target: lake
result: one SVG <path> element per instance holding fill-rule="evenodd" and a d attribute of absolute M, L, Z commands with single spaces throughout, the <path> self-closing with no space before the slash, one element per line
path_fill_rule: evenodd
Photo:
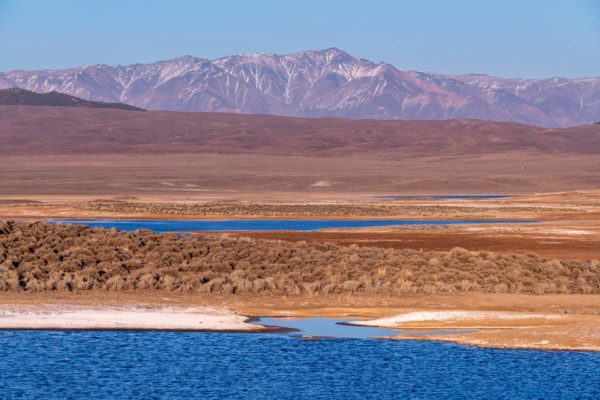
<path fill-rule="evenodd" d="M 274 231 L 283 230 L 306 231 L 314 231 L 322 229 L 361 228 L 412 225 L 436 225 L 440 226 L 448 225 L 483 224 L 521 223 L 537 222 L 532 220 L 512 220 L 480 221 L 448 220 L 406 220 L 384 219 L 344 220 L 299 220 L 279 219 L 259 220 L 249 219 L 227 220 L 142 220 L 138 219 L 124 220 L 98 219 L 59 219 L 51 222 L 56 223 L 83 224 L 90 227 L 113 228 L 125 231 L 132 231 L 140 229 L 145 229 L 160 233 L 169 232 L 196 231 Z"/>
<path fill-rule="evenodd" d="M 600 354 L 596 353 L 481 349 L 450 344 L 426 342 L 347 339 L 323 340 L 302 340 L 282 334 L 245 334 L 157 332 L 65 331 L 0 331 L 0 399 L 105 399 L 128 398 L 159 399 L 243 399 L 247 398 L 264 399 L 501 399 L 595 399 L 600 394 Z"/>
<path fill-rule="evenodd" d="M 374 198 L 389 199 L 423 199 L 454 200 L 484 199 L 501 199 L 510 197 L 510 195 L 384 195 L 380 196 L 374 196 Z"/>

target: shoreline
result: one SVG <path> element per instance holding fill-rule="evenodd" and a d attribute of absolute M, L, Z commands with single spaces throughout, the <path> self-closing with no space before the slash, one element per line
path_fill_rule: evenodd
<path fill-rule="evenodd" d="M 94 330 L 129 331 L 175 331 L 198 332 L 269 332 L 273 329 L 252 322 L 252 318 L 233 313 L 223 308 L 205 307 L 153 307 L 134 305 L 94 307 L 71 304 L 54 305 L 46 304 L 37 306 L 19 305 L 0 305 L 0 330 L 62 330 L 67 331 Z"/>
<path fill-rule="evenodd" d="M 300 319 L 314 317 L 337 319 L 357 318 L 344 325 L 377 327 L 398 330 L 398 334 L 373 338 L 385 340 L 411 340 L 444 342 L 483 348 L 524 350 L 600 352 L 600 316 L 598 312 L 569 314 L 549 311 L 515 311 L 497 310 L 481 307 L 469 310 L 452 307 L 455 299 L 447 298 L 445 307 L 425 298 L 418 302 L 423 305 L 428 304 L 427 309 L 414 304 L 408 308 L 361 306 L 326 307 L 322 305 L 308 309 L 293 301 L 287 301 L 287 306 L 280 308 L 269 306 L 269 301 L 264 302 L 265 307 L 253 307 L 251 303 L 263 303 L 259 298 L 251 302 L 237 301 L 233 304 L 197 305 L 199 298 L 194 305 L 168 304 L 164 301 L 149 303 L 123 303 L 101 304 L 103 301 L 83 302 L 77 301 L 37 303 L 12 301 L 0 298 L 0 331 L 109 331 L 132 332 L 192 332 L 215 333 L 287 333 L 293 331 L 288 328 L 257 323 L 261 317 L 288 318 Z M 417 330 L 419 335 L 409 334 Z"/>
<path fill-rule="evenodd" d="M 416 199 L 385 202 L 355 194 L 308 194 L 300 199 L 287 194 L 201 195 L 185 198 L 143 196 L 127 199 L 131 206 L 145 207 L 145 212 L 88 210 L 80 208 L 76 202 L 94 202 L 95 194 L 78 198 L 67 196 L 62 200 L 22 195 L 44 201 L 39 204 L 0 204 L 0 214 L 12 219 L 45 220 L 52 218 L 164 219 L 185 220 L 193 216 L 185 214 L 151 213 L 154 207 L 165 212 L 192 202 L 223 201 L 223 210 L 215 209 L 213 215 L 194 215 L 193 219 L 208 220 L 245 219 L 290 219 L 295 220 L 318 219 L 347 220 L 379 219 L 436 220 L 464 220 L 532 219 L 539 221 L 531 226 L 515 223 L 504 226 L 453 226 L 447 229 L 423 228 L 366 228 L 309 232 L 253 231 L 202 233 L 202 240 L 217 248 L 217 242 L 235 240 L 247 247 L 249 242 L 264 256 L 275 243 L 282 248 L 299 251 L 308 246 L 338 246 L 350 266 L 376 280 L 389 280 L 395 286 L 394 269 L 369 270 L 379 254 L 409 249 L 411 257 L 435 257 L 445 262 L 461 260 L 444 254 L 457 247 L 464 249 L 484 267 L 495 257 L 520 256 L 511 265 L 520 269 L 533 256 L 539 265 L 538 269 L 526 269 L 512 281 L 517 282 L 524 274 L 542 284 L 557 283 L 541 272 L 533 278 L 526 274 L 554 266 L 545 264 L 548 257 L 582 264 L 565 278 L 571 282 L 581 273 L 598 266 L 598 250 L 600 242 L 600 190 L 589 191 L 527 194 L 501 199 L 451 201 L 428 199 Z M 396 335 L 385 339 L 440 341 L 480 347 L 543 350 L 600 351 L 600 295 L 588 294 L 597 288 L 597 275 L 588 275 L 588 291 L 583 291 L 578 280 L 564 290 L 553 286 L 503 293 L 500 287 L 496 293 L 492 287 L 459 291 L 435 291 L 430 294 L 386 292 L 375 295 L 365 292 L 330 294 L 321 291 L 299 294 L 289 291 L 263 293 L 248 291 L 229 294 L 219 286 L 211 293 L 188 291 L 187 287 L 164 289 L 159 284 L 133 293 L 126 287 L 96 288 L 80 292 L 46 291 L 43 286 L 31 291 L 0 292 L 0 307 L 37 306 L 58 310 L 71 306 L 87 309 L 110 310 L 121 307 L 150 307 L 156 309 L 172 307 L 213 307 L 235 321 L 232 326 L 225 323 L 212 329 L 176 325 L 176 330 L 165 326 L 111 326 L 114 330 L 226 332 L 266 332 L 274 327 L 247 328 L 260 316 L 352 318 L 376 320 L 413 312 L 501 312 L 558 315 L 560 319 L 549 321 L 492 321 L 478 320 L 405 322 L 394 328 L 405 330 L 447 330 L 476 327 L 479 332 L 410 336 Z M 251 266 L 239 267 L 250 281 L 279 274 L 277 269 L 259 277 Z M 117 235 L 129 244 L 128 251 L 146 254 L 124 235 Z M 365 254 L 356 267 L 348 257 L 352 253 Z M 315 268 L 314 273 L 330 273 L 330 262 Z M 375 215 L 382 208 L 399 211 L 398 215 Z M 412 282 L 431 270 L 426 268 L 414 277 L 407 275 L 405 279 Z M 245 202 L 227 203 L 227 197 L 243 197 Z M 202 264 L 199 272 L 211 271 L 212 264 Z M 156 266 L 149 265 L 147 273 L 157 273 Z M 345 206 L 344 215 L 326 214 L 331 211 L 340 212 Z M 304 210 L 312 215 L 296 215 L 297 210 Z M 263 215 L 247 215 L 251 212 L 268 213 Z M 8 273 L 16 269 L 6 264 Z M 107 263 L 97 268 L 107 270 Z M 29 272 L 23 263 L 19 268 Z M 58 330 L 69 330 L 63 325 Z"/>
<path fill-rule="evenodd" d="M 26 198 L 38 204 L 16 202 L 11 205 L 8 195 L 0 196 L 0 219 L 28 222 L 47 222 L 58 219 L 113 219 L 123 221 L 144 219 L 185 221 L 194 220 L 217 221 L 242 219 L 247 220 L 354 220 L 382 220 L 397 219 L 415 221 L 418 225 L 404 225 L 400 228 L 391 227 L 328 229 L 313 231 L 203 231 L 198 234 L 313 243 L 330 243 L 348 246 L 354 244 L 365 247 L 444 251 L 459 247 L 474 251 L 486 251 L 498 253 L 532 253 L 549 258 L 572 259 L 584 261 L 597 259 L 600 242 L 600 190 L 523 194 L 501 199 L 485 199 L 452 201 L 429 199 L 392 200 L 386 201 L 366 198 L 364 194 L 350 193 L 326 194 L 308 193 L 303 196 L 293 196 L 289 193 L 239 194 L 207 194 L 184 197 L 151 194 L 127 197 L 114 203 L 107 196 L 81 195 L 63 196 L 21 195 L 21 202 Z M 481 224 L 419 225 L 422 220 L 473 221 L 487 221 Z M 86 209 L 80 205 L 98 202 L 107 202 L 107 209 Z M 504 219 L 512 222 L 499 224 Z"/>
<path fill-rule="evenodd" d="M 397 336 L 377 338 L 377 339 L 394 341 L 395 340 L 432 342 L 445 343 L 465 346 L 482 349 L 502 350 L 525 351 L 559 352 L 570 352 L 593 353 L 599 353 L 600 349 L 597 348 L 591 349 L 576 347 L 569 348 L 551 347 L 538 347 L 534 345 L 530 346 L 521 346 L 517 347 L 513 346 L 506 346 L 495 344 L 487 344 L 465 341 L 458 339 L 447 339 L 441 335 L 419 335 L 418 337 L 405 335 L 401 337 Z"/>
<path fill-rule="evenodd" d="M 450 310 L 446 311 L 415 311 L 375 320 L 352 322 L 352 325 L 390 328 L 404 330 L 418 330 L 422 333 L 417 337 L 406 333 L 402 333 L 383 338 L 393 340 L 418 340 L 444 342 L 487 348 L 506 349 L 528 349 L 600 352 L 600 316 L 590 316 L 584 319 L 580 316 L 551 313 L 521 313 L 501 311 L 477 311 Z"/>

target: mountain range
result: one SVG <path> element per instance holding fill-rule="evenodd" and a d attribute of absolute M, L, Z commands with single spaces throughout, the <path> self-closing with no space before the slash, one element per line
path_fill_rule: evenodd
<path fill-rule="evenodd" d="M 123 66 L 96 65 L 60 70 L 0 72 L 0 89 L 14 87 L 42 93 L 55 91 L 93 101 L 120 103 L 151 110 L 220 112 L 250 114 L 267 114 L 303 117 L 340 117 L 360 119 L 481 119 L 516 122 L 546 127 L 567 127 L 600 121 L 600 78 L 567 79 L 563 78 L 535 79 L 505 79 L 482 75 L 463 75 L 455 76 L 400 70 L 387 63 L 377 63 L 356 57 L 335 48 L 316 51 L 305 51 L 287 55 L 262 54 L 243 54 L 211 60 L 189 56 L 154 63 Z"/>

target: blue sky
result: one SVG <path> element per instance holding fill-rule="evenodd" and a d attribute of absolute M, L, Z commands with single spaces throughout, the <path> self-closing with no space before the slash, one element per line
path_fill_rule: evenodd
<path fill-rule="evenodd" d="M 265 52 L 283 54 L 303 50 L 336 47 L 372 61 L 385 61 L 403 69 L 455 74 L 466 73 L 484 73 L 498 76 L 531 78 L 600 76 L 600 0 L 422 0 L 418 1 L 256 0 L 239 1 L 145 0 L 0 0 L 0 70 L 60 68 L 90 64 L 125 64 L 156 61 L 188 54 L 208 58 L 248 52 Z"/>

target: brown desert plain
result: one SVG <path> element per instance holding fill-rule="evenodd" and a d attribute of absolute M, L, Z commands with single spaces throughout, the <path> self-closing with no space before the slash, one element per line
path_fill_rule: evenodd
<path fill-rule="evenodd" d="M 261 330 L 242 316 L 301 316 L 353 317 L 365 324 L 397 328 L 403 331 L 474 330 L 468 333 L 417 336 L 422 340 L 441 340 L 486 347 L 600 351 L 600 124 L 553 130 L 512 123 L 474 120 L 420 121 L 391 121 L 297 118 L 209 113 L 144 112 L 90 107 L 0 105 L 0 326 L 6 328 L 111 328 L 120 317 L 128 329 L 149 328 L 143 312 L 162 315 L 165 322 L 151 328 L 184 329 Z M 167 219 L 278 219 L 536 220 L 532 223 L 454 225 L 443 227 L 433 225 L 311 231 L 200 232 L 192 236 L 106 230 L 44 223 L 56 218 Z M 452 195 L 507 195 L 491 199 L 389 198 L 381 196 Z M 195 315 L 205 328 L 187 321 L 186 313 Z M 402 333 L 390 339 L 415 339 Z"/>

